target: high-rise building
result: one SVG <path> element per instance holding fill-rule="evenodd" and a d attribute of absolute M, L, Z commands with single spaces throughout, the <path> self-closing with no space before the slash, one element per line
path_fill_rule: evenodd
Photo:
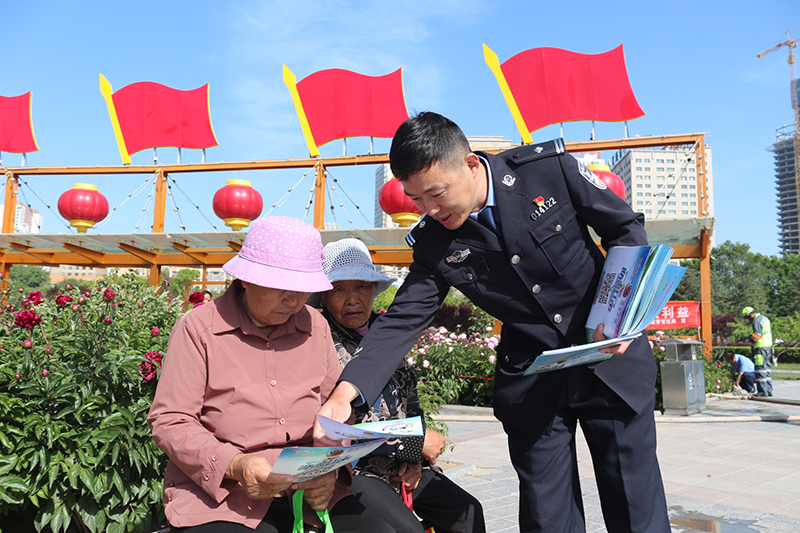
<path fill-rule="evenodd" d="M 31 234 L 38 234 L 42 233 L 42 215 L 36 210 L 17 201 L 14 220 L 14 233 Z M 0 213 L 4 212 L 5 204 L 0 204 Z"/>
<path fill-rule="evenodd" d="M 687 219 L 714 216 L 713 190 L 712 153 L 710 145 L 705 147 L 706 176 L 698 175 L 695 149 L 692 145 L 654 149 L 634 149 L 616 152 L 611 160 L 612 171 L 622 179 L 626 189 L 626 200 L 635 211 L 644 213 L 647 220 Z M 701 185 L 704 181 L 707 198 L 707 212 L 701 211 Z"/>
<path fill-rule="evenodd" d="M 783 255 L 800 252 L 800 235 L 798 235 L 798 205 L 794 150 L 794 126 L 785 126 L 777 129 L 777 139 L 775 144 L 766 149 L 773 152 L 774 160 L 778 215 L 779 243 L 780 250 Z"/>

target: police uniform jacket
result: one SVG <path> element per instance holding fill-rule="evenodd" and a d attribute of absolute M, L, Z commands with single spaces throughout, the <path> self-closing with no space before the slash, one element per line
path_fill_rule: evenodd
<path fill-rule="evenodd" d="M 457 230 L 449 230 L 429 216 L 424 216 L 407 238 L 414 249 L 414 262 L 389 311 L 376 322 L 361 343 L 354 359 L 344 370 L 340 378 L 358 387 L 367 403 L 373 403 L 398 364 L 429 323 L 452 285 L 466 295 L 472 302 L 503 322 L 496 366 L 494 408 L 496 416 L 508 427 L 518 431 L 538 433 L 548 430 L 570 372 L 587 372 L 576 368 L 523 377 L 524 370 L 542 351 L 587 342 L 585 323 L 597 287 L 604 257 L 590 236 L 588 225 L 598 234 L 605 249 L 618 245 L 647 245 L 643 214 L 635 212 L 565 150 L 561 140 L 513 149 L 497 155 L 479 153 L 489 164 L 501 237 L 471 217 Z M 653 394 L 656 372 L 654 358 L 645 338 L 639 338 L 622 354 L 587 366 L 600 379 L 638 413 Z"/>

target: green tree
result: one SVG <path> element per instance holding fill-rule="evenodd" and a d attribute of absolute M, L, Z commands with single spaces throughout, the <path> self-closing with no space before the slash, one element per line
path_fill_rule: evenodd
<path fill-rule="evenodd" d="M 181 269 L 168 279 L 170 295 L 174 298 L 183 298 L 185 283 L 185 281 L 192 281 L 199 280 L 201 276 L 200 271 L 195 269 Z M 195 286 L 190 286 L 189 293 L 200 289 L 200 285 Z"/>
<path fill-rule="evenodd" d="M 769 269 L 768 258 L 760 254 L 752 253 L 748 244 L 726 241 L 721 245 L 713 249 L 711 260 L 711 279 L 712 301 L 715 311 L 721 314 L 729 313 L 740 317 L 741 309 L 751 305 L 764 314 L 770 314 L 770 296 L 776 275 Z"/>
<path fill-rule="evenodd" d="M 9 284 L 12 289 L 17 289 L 23 287 L 25 294 L 31 291 L 40 291 L 44 294 L 50 287 L 49 274 L 40 267 L 36 266 L 18 265 L 11 265 Z"/>
<path fill-rule="evenodd" d="M 767 263 L 768 268 L 774 273 L 774 281 L 770 287 L 770 310 L 775 316 L 788 317 L 800 312 L 800 254 L 790 254 L 780 258 L 773 256 L 768 258 Z"/>
<path fill-rule="evenodd" d="M 700 261 L 697 259 L 682 260 L 680 265 L 687 269 L 672 297 L 672 300 L 681 301 L 701 301 Z"/>

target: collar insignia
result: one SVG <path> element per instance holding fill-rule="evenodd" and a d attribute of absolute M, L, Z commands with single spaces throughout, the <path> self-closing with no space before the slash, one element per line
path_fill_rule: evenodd
<path fill-rule="evenodd" d="M 469 248 L 455 251 L 453 254 L 445 259 L 447 263 L 460 263 L 464 261 L 468 257 L 471 252 Z"/>
<path fill-rule="evenodd" d="M 535 153 L 538 154 L 542 152 L 543 151 L 543 147 L 539 146 L 537 146 L 534 150 Z"/>
<path fill-rule="evenodd" d="M 516 180 L 516 178 L 510 175 L 506 174 L 502 179 L 502 183 L 505 185 L 509 187 L 513 186 Z"/>

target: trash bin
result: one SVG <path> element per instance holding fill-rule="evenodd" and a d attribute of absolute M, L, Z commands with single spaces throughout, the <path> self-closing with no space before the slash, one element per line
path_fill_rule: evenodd
<path fill-rule="evenodd" d="M 666 360 L 661 362 L 661 377 L 663 406 L 665 414 L 680 415 L 690 415 L 704 410 L 706 402 L 703 351 L 701 342 L 681 339 L 665 339 L 660 344 L 665 347 Z"/>

